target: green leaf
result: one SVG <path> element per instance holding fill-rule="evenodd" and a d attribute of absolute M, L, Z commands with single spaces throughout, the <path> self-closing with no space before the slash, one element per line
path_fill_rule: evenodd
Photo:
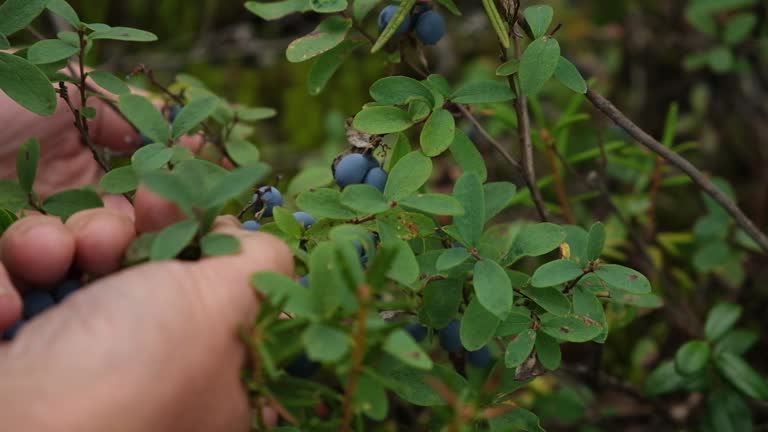
<path fill-rule="evenodd" d="M 644 294 L 652 292 L 650 283 L 646 277 L 635 270 L 615 264 L 603 264 L 595 273 L 596 276 L 605 282 L 617 288 L 636 294 Z"/>
<path fill-rule="evenodd" d="M 11 46 L 6 36 L 1 33 L 0 34 L 0 50 L 5 50 L 10 48 Z"/>
<path fill-rule="evenodd" d="M 733 45 L 742 43 L 748 39 L 754 30 L 759 21 L 757 14 L 750 12 L 740 14 L 729 17 L 728 21 L 725 27 L 723 36 L 726 43 Z"/>
<path fill-rule="evenodd" d="M 603 331 L 603 327 L 597 322 L 586 316 L 575 314 L 561 317 L 553 315 L 541 316 L 541 330 L 551 336 L 558 340 L 581 343 L 586 342 L 596 337 Z"/>
<path fill-rule="evenodd" d="M 3 233 L 15 222 L 18 220 L 18 217 L 11 211 L 4 208 L 0 208 L 0 237 L 2 237 Z"/>
<path fill-rule="evenodd" d="M 371 49 L 371 53 L 375 53 L 381 49 L 395 34 L 400 25 L 403 23 L 411 12 L 417 0 L 403 0 L 401 3 L 397 12 L 383 30 Z"/>
<path fill-rule="evenodd" d="M 755 332 L 750 330 L 736 329 L 731 331 L 730 331 L 720 338 L 714 348 L 714 354 L 718 355 L 724 352 L 730 352 L 738 355 L 742 355 L 748 351 L 759 339 L 759 335 Z"/>
<path fill-rule="evenodd" d="M 503 321 L 509 314 L 514 301 L 513 297 L 514 293 L 509 278 L 503 268 L 497 262 L 486 260 L 482 260 L 475 263 L 473 281 L 475 293 L 480 304 L 486 309 Z"/>
<path fill-rule="evenodd" d="M 268 165 L 261 163 L 238 168 L 229 172 L 214 183 L 210 190 L 205 193 L 204 206 L 207 210 L 224 204 L 228 201 L 237 198 L 255 187 L 257 183 L 267 175 L 271 169 Z"/>
<path fill-rule="evenodd" d="M 515 74 L 519 72 L 520 63 L 519 59 L 511 59 L 498 67 L 496 71 L 496 75 L 505 77 L 510 76 Z"/>
<path fill-rule="evenodd" d="M 508 368 L 514 368 L 522 364 L 528 358 L 532 351 L 536 340 L 536 332 L 532 329 L 528 329 L 513 337 L 507 346 L 505 354 L 505 366 Z"/>
<path fill-rule="evenodd" d="M 314 317 L 314 315 L 309 298 L 309 290 L 299 284 L 294 280 L 281 273 L 271 272 L 260 272 L 253 275 L 251 282 L 253 287 L 267 295 L 271 304 L 277 305 L 281 305 L 284 311 L 298 317 Z"/>
<path fill-rule="evenodd" d="M 559 343 L 556 339 L 543 332 L 538 332 L 536 336 L 535 346 L 537 357 L 543 366 L 549 370 L 553 371 L 559 368 L 562 360 L 562 355 Z"/>
<path fill-rule="evenodd" d="M 605 243 L 606 235 L 604 225 L 597 221 L 590 229 L 587 244 L 587 258 L 590 262 L 598 259 L 602 253 Z"/>
<path fill-rule="evenodd" d="M 238 238 L 228 234 L 220 233 L 207 233 L 201 240 L 200 246 L 204 256 L 221 256 L 237 254 L 241 251 L 241 244 Z"/>
<path fill-rule="evenodd" d="M 376 7 L 382 0 L 354 0 L 353 5 L 353 14 L 354 20 L 358 22 L 362 22 L 372 9 Z"/>
<path fill-rule="evenodd" d="M 138 178 L 132 166 L 129 165 L 117 168 L 110 171 L 103 176 L 100 181 L 100 186 L 107 192 L 113 194 L 120 194 L 130 192 L 134 190 L 138 187 Z"/>
<path fill-rule="evenodd" d="M 141 96 L 130 94 L 125 94 L 119 97 L 118 107 L 125 117 L 142 133 L 157 143 L 167 143 L 170 139 L 170 133 L 169 126 L 162 114 L 147 98 Z"/>
<path fill-rule="evenodd" d="M 312 360 L 324 363 L 334 363 L 339 361 L 348 353 L 350 346 L 350 341 L 347 334 L 333 327 L 320 323 L 314 323 L 308 327 L 306 331 L 302 334 L 302 341 L 307 351 L 308 357 Z"/>
<path fill-rule="evenodd" d="M 437 2 L 448 10 L 448 11 L 457 16 L 461 16 L 462 15 L 460 11 L 456 5 L 453 0 L 437 0 Z"/>
<path fill-rule="evenodd" d="M 164 198 L 178 205 L 187 214 L 191 213 L 192 206 L 194 202 L 194 198 L 193 193 L 182 179 L 178 176 L 166 171 L 152 171 L 141 174 L 140 181 L 152 191 Z"/>
<path fill-rule="evenodd" d="M 302 62 L 326 52 L 340 44 L 345 38 L 352 25 L 352 19 L 336 16 L 330 16 L 322 21 L 311 33 L 295 40 L 289 45 L 286 51 L 286 56 L 289 61 L 293 63 Z"/>
<path fill-rule="evenodd" d="M 421 148 L 425 155 L 432 157 L 438 156 L 448 149 L 454 140 L 455 132 L 455 121 L 453 116 L 449 111 L 439 108 L 434 111 L 425 124 L 421 132 L 420 139 Z"/>
<path fill-rule="evenodd" d="M 551 6 L 545 5 L 538 5 L 536 6 L 532 6 L 525 9 L 524 14 L 526 20 L 532 31 L 535 38 L 539 38 L 546 35 L 553 19 L 554 11 Z"/>
<path fill-rule="evenodd" d="M 469 246 L 476 246 L 482 235 L 483 228 L 485 223 L 485 202 L 482 185 L 476 174 L 470 172 L 462 175 L 456 182 L 454 186 L 454 196 L 464 209 L 464 214 L 454 217 L 454 223 L 457 227 L 462 237 Z"/>
<path fill-rule="evenodd" d="M 290 211 L 282 207 L 275 207 L 273 210 L 274 219 L 280 230 L 287 234 L 293 238 L 297 239 L 301 238 L 303 230 L 302 225 L 298 222 Z"/>
<path fill-rule="evenodd" d="M 307 84 L 310 95 L 316 95 L 320 94 L 332 77 L 343 63 L 354 50 L 364 45 L 364 43 L 350 40 L 346 40 L 334 48 L 318 56 L 310 69 L 307 80 Z"/>
<path fill-rule="evenodd" d="M 419 265 L 412 248 L 405 241 L 397 240 L 391 243 L 383 243 L 386 245 L 390 245 L 395 247 L 397 251 L 396 255 L 389 272 L 387 272 L 387 276 L 392 279 L 405 285 L 409 285 L 417 279 L 419 275 Z"/>
<path fill-rule="evenodd" d="M 28 195 L 16 181 L 10 180 L 0 179 L 0 208 L 7 209 L 14 213 L 26 207 L 28 200 Z"/>
<path fill-rule="evenodd" d="M 378 378 L 373 378 L 364 372 L 359 378 L 357 388 L 353 396 L 353 406 L 357 411 L 361 412 L 373 420 L 382 421 L 386 419 L 389 409 L 389 400 L 386 390 L 378 380 Z M 298 428 L 294 431 L 281 431 L 284 432 L 301 432 Z M 281 432 L 279 428 L 273 432 Z"/>
<path fill-rule="evenodd" d="M 260 153 L 257 147 L 250 141 L 237 137 L 231 137 L 225 145 L 227 153 L 236 164 L 243 166 L 254 164 L 259 162 L 260 157 Z"/>
<path fill-rule="evenodd" d="M 356 184 L 345 187 L 341 194 L 340 200 L 341 204 L 351 209 L 364 214 L 376 214 L 388 211 L 390 207 L 388 203 L 384 198 L 379 190 L 372 186 L 365 184 Z"/>
<path fill-rule="evenodd" d="M 540 256 L 550 252 L 558 247 L 566 239 L 566 233 L 564 229 L 557 225 L 549 223 L 527 224 L 520 231 L 509 253 L 508 263 L 512 263 L 521 257 L 528 256 Z"/>
<path fill-rule="evenodd" d="M 577 278 L 583 274 L 583 270 L 579 265 L 572 261 L 565 259 L 559 259 L 545 264 L 538 268 L 534 273 L 531 280 L 531 285 L 535 287 L 549 287 L 559 285 Z"/>
<path fill-rule="evenodd" d="M 353 121 L 353 127 L 362 132 L 370 134 L 388 134 L 403 131 L 411 127 L 413 123 L 410 113 L 399 108 L 391 106 L 374 106 L 365 108 L 356 115 Z"/>
<path fill-rule="evenodd" d="M 510 432 L 514 431 L 541 432 L 546 432 L 540 425 L 539 418 L 533 413 L 523 408 L 515 408 L 515 409 L 493 418 L 489 419 L 490 429 L 491 432 Z"/>
<path fill-rule="evenodd" d="M 172 136 L 174 140 L 179 138 L 189 132 L 213 114 L 219 103 L 219 99 L 214 96 L 199 98 L 192 101 L 184 107 L 175 119 L 172 126 Z"/>
<path fill-rule="evenodd" d="M 18 180 L 21 187 L 27 194 L 31 194 L 33 190 L 33 185 L 36 175 L 39 161 L 40 151 L 40 145 L 38 139 L 31 139 L 24 143 L 17 153 L 16 164 L 16 168 Z"/>
<path fill-rule="evenodd" d="M 510 88 L 508 83 L 494 80 L 485 80 L 472 82 L 467 84 L 452 94 L 450 98 L 454 103 L 467 104 L 492 103 L 511 101 L 515 99 L 515 94 Z"/>
<path fill-rule="evenodd" d="M 463 300 L 462 290 L 463 288 L 463 281 L 456 279 L 445 279 L 429 282 L 422 291 L 423 307 L 423 311 L 428 319 L 427 324 L 434 328 L 442 328 L 446 326 L 454 319 Z"/>
<path fill-rule="evenodd" d="M 413 151 L 400 159 L 390 172 L 384 191 L 384 196 L 387 200 L 394 201 L 398 201 L 411 195 L 417 191 L 425 184 L 432 174 L 432 160 L 419 151 Z"/>
<path fill-rule="evenodd" d="M 467 250 L 462 247 L 456 247 L 448 249 L 441 253 L 436 263 L 436 269 L 439 271 L 444 271 L 455 267 L 463 263 L 471 256 Z"/>
<path fill-rule="evenodd" d="M 460 339 L 462 344 L 467 350 L 474 351 L 479 350 L 489 342 L 495 334 L 501 320 L 482 306 L 475 296 L 470 302 L 465 311 L 462 319 L 460 323 Z"/>
<path fill-rule="evenodd" d="M 265 20 L 274 20 L 279 19 L 291 14 L 299 12 L 305 12 L 310 10 L 309 0 L 284 0 L 280 1 L 266 3 L 254 1 L 249 1 L 245 3 L 246 9 Z"/>
<path fill-rule="evenodd" d="M 98 70 L 88 73 L 88 77 L 96 83 L 97 85 L 114 94 L 119 95 L 129 94 L 131 92 L 129 87 L 120 79 L 113 75 L 107 72 Z"/>
<path fill-rule="evenodd" d="M 560 57 L 560 46 L 556 39 L 545 36 L 537 39 L 528 46 L 521 58 L 519 74 L 521 91 L 526 95 L 532 96 L 539 92 L 544 85 L 555 73 Z"/>
<path fill-rule="evenodd" d="M 27 56 L 28 61 L 33 64 L 42 64 L 53 63 L 58 61 L 67 59 L 79 52 L 79 48 L 61 40 L 57 39 L 40 40 L 28 48 Z"/>
<path fill-rule="evenodd" d="M 704 370 L 710 357 L 710 349 L 707 343 L 703 341 L 690 341 L 679 348 L 675 356 L 675 367 L 677 372 L 683 376 L 689 376 L 696 375 Z"/>
<path fill-rule="evenodd" d="M 768 400 L 768 382 L 740 357 L 730 352 L 725 352 L 715 358 L 715 364 L 720 373 L 737 389 L 749 397 L 760 400 Z"/>
<path fill-rule="evenodd" d="M 199 228 L 199 224 L 196 220 L 188 219 L 174 224 L 167 227 L 160 232 L 152 243 L 150 251 L 150 259 L 154 261 L 174 259 L 186 247 L 187 247 L 194 238 Z"/>
<path fill-rule="evenodd" d="M 152 33 L 142 30 L 126 27 L 109 27 L 111 28 L 96 31 L 87 36 L 89 40 L 95 40 L 104 39 L 125 41 L 134 42 L 152 42 L 158 40 L 157 36 Z"/>
<path fill-rule="evenodd" d="M 74 27 L 79 28 L 81 23 L 79 18 L 76 12 L 68 2 L 64 0 L 50 0 L 47 5 L 48 10 L 52 12 L 62 18 Z"/>
<path fill-rule="evenodd" d="M 741 396 L 731 391 L 715 391 L 710 394 L 708 398 L 706 407 L 702 411 L 702 419 L 701 432 L 752 432 L 754 428 L 752 413 L 750 408 L 746 403 Z"/>
<path fill-rule="evenodd" d="M 323 275 L 320 277 L 311 277 L 309 289 L 312 307 L 316 314 L 321 317 L 329 317 L 337 310 L 342 303 L 342 298 L 349 293 L 345 290 L 345 286 L 342 277 L 340 263 L 337 257 L 334 243 L 330 242 L 326 242 L 318 245 L 310 254 L 308 266 L 309 274 L 318 275 Z"/>
<path fill-rule="evenodd" d="M 716 341 L 726 334 L 736 323 L 741 316 L 742 312 L 742 307 L 736 304 L 724 303 L 720 303 L 713 307 L 708 314 L 705 325 L 705 334 L 707 339 L 711 341 Z"/>
<path fill-rule="evenodd" d="M 501 337 L 509 336 L 518 334 L 527 329 L 531 328 L 533 323 L 531 316 L 531 312 L 527 309 L 523 307 L 513 306 L 509 315 L 499 326 L 496 332 L 496 336 Z"/>
<path fill-rule="evenodd" d="M 398 203 L 404 207 L 421 211 L 429 214 L 438 215 L 444 215 L 455 216 L 464 214 L 464 211 L 460 203 L 454 198 L 448 195 L 438 194 L 416 194 L 402 200 Z"/>
<path fill-rule="evenodd" d="M 88 189 L 74 189 L 63 191 L 49 197 L 43 202 L 42 207 L 47 213 L 58 216 L 63 220 L 67 219 L 72 215 L 80 211 L 93 208 L 100 208 L 104 206 L 103 201 L 97 193 Z"/>
<path fill-rule="evenodd" d="M 9 36 L 16 32 L 25 28 L 37 17 L 43 12 L 49 0 L 6 0 L 0 7 L 0 33 Z"/>
<path fill-rule="evenodd" d="M 332 189 L 323 188 L 304 192 L 299 195 L 296 201 L 297 206 L 302 210 L 311 214 L 317 218 L 321 218 L 350 220 L 356 218 L 356 213 L 343 206 L 340 201 L 341 195 L 339 191 Z"/>
<path fill-rule="evenodd" d="M 323 187 L 329 185 L 333 180 L 331 172 L 325 165 L 321 167 L 311 167 L 302 171 L 292 179 L 288 186 L 286 193 L 287 196 L 292 197 L 309 190 Z"/>
<path fill-rule="evenodd" d="M 576 67 L 576 66 L 564 57 L 560 57 L 555 72 L 555 76 L 563 85 L 577 93 L 585 94 L 587 90 L 587 84 L 583 77 Z"/>
<path fill-rule="evenodd" d="M 644 385 L 644 392 L 651 396 L 656 396 L 672 392 L 682 387 L 686 379 L 679 375 L 676 370 L 675 365 L 673 361 L 665 361 L 658 366 L 647 378 Z"/>
<path fill-rule="evenodd" d="M 502 17 L 497 8 L 494 0 L 482 0 L 486 13 L 496 33 L 503 48 L 508 49 L 511 43 L 506 22 Z"/>
<path fill-rule="evenodd" d="M 422 406 L 438 406 L 445 405 L 446 401 L 438 394 L 430 384 L 428 380 L 436 380 L 442 383 L 455 392 L 460 392 L 468 387 L 467 381 L 452 369 L 436 363 L 430 372 L 413 368 L 394 362 L 389 359 L 384 359 L 384 363 L 380 367 L 385 369 L 382 373 L 387 379 L 396 395 L 413 405 Z"/>
<path fill-rule="evenodd" d="M 571 309 L 571 304 L 567 297 L 560 291 L 553 287 L 540 288 L 530 287 L 521 291 L 522 293 L 544 309 L 549 312 L 555 315 L 562 316 L 567 315 Z"/>
<path fill-rule="evenodd" d="M 479 178 L 482 184 L 487 180 L 487 171 L 483 157 L 475 145 L 461 129 L 456 129 L 453 142 L 449 148 L 451 154 L 454 160 L 464 172 L 474 172 Z"/>
<path fill-rule="evenodd" d="M 601 324 L 604 328 L 602 334 L 593 340 L 599 343 L 604 342 L 608 334 L 606 313 L 602 303 L 598 300 L 596 296 L 581 286 L 577 286 L 573 291 L 572 298 L 573 308 L 573 312 L 578 315 L 583 315 Z"/>
<path fill-rule="evenodd" d="M 397 329 L 388 335 L 383 344 L 382 349 L 405 364 L 414 368 L 428 370 L 432 368 L 433 364 L 431 359 L 422 349 L 418 344 L 408 333 L 401 329 Z"/>
<path fill-rule="evenodd" d="M 483 188 L 485 200 L 485 221 L 486 223 L 505 209 L 510 206 L 517 191 L 516 187 L 513 183 L 505 182 L 495 182 L 483 185 Z"/>
<path fill-rule="evenodd" d="M 310 0 L 310 6 L 313 11 L 320 13 L 330 13 L 341 12 L 346 10 L 348 6 L 347 0 Z"/>
<path fill-rule="evenodd" d="M 431 90 L 419 81 L 409 77 L 401 76 L 390 76 L 378 80 L 370 87 L 370 94 L 374 100 L 380 103 L 388 105 L 402 105 L 410 102 L 415 99 L 422 99 L 428 102 L 431 108 L 435 104 L 435 100 Z"/>
<path fill-rule="evenodd" d="M 239 121 L 249 122 L 253 122 L 261 120 L 273 118 L 277 115 L 277 111 L 273 108 L 265 107 L 241 107 L 236 109 L 235 113 Z"/>
<path fill-rule="evenodd" d="M 57 97 L 53 87 L 47 77 L 42 71 L 25 59 L 8 53 L 0 52 L 0 89 L 10 98 L 33 113 L 43 116 L 53 114 L 57 105 Z M 2 7 L 14 2 L 9 0 L 0 7 L 0 12 L 3 12 Z M 0 17 L 4 16 L 0 13 Z"/>

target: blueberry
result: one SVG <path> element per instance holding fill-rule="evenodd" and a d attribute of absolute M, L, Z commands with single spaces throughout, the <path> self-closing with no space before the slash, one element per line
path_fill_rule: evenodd
<path fill-rule="evenodd" d="M 399 7 L 395 5 L 391 5 L 386 7 L 381 11 L 378 19 L 378 23 L 379 31 L 382 32 L 386 27 L 395 15 L 399 9 Z M 410 29 L 411 25 L 411 17 L 409 14 L 404 21 L 398 28 L 395 33 L 396 37 L 405 33 Z"/>
<path fill-rule="evenodd" d="M 27 322 L 23 320 L 19 320 L 14 324 L 2 333 L 2 340 L 10 341 L 15 337 L 18 332 Z"/>
<path fill-rule="evenodd" d="M 335 179 L 337 184 L 342 188 L 352 184 L 358 184 L 362 182 L 368 170 L 369 163 L 365 156 L 357 153 L 353 153 L 343 157 L 335 167 Z"/>
<path fill-rule="evenodd" d="M 261 196 L 261 200 L 266 206 L 265 216 L 271 217 L 273 213 L 272 211 L 274 207 L 283 206 L 283 198 L 279 190 L 272 186 L 264 186 L 259 189 Z M 258 200 L 259 198 L 258 194 L 254 195 L 254 200 Z M 261 210 L 261 206 L 257 206 L 257 210 Z"/>
<path fill-rule="evenodd" d="M 82 287 L 82 283 L 78 280 L 70 279 L 64 281 L 57 285 L 54 291 L 53 296 L 56 302 L 60 302 L 73 293 L 78 289 Z"/>
<path fill-rule="evenodd" d="M 457 320 L 453 320 L 444 328 L 439 331 L 439 339 L 441 347 L 449 353 L 457 353 L 463 349 L 460 339 L 460 322 Z"/>
<path fill-rule="evenodd" d="M 365 250 L 363 245 L 360 241 L 356 240 L 354 240 L 353 243 L 357 251 L 359 256 L 361 256 L 361 257 L 365 255 Z"/>
<path fill-rule="evenodd" d="M 169 120 L 172 124 L 183 108 L 181 105 L 176 104 L 171 107 L 169 111 Z"/>
<path fill-rule="evenodd" d="M 242 228 L 249 231 L 259 231 L 261 227 L 261 225 L 258 221 L 254 220 L 250 220 L 243 222 L 241 225 Z"/>
<path fill-rule="evenodd" d="M 380 162 L 371 154 L 366 154 L 365 157 L 368 163 L 368 171 L 369 171 L 374 168 L 380 168 L 381 166 Z"/>
<path fill-rule="evenodd" d="M 476 351 L 469 351 L 467 354 L 467 360 L 469 364 L 475 367 L 479 368 L 483 368 L 487 366 L 491 361 L 491 351 L 487 345 Z"/>
<path fill-rule="evenodd" d="M 304 212 L 296 212 L 292 214 L 296 220 L 303 225 L 304 230 L 309 228 L 316 223 L 316 219 L 308 213 Z"/>
<path fill-rule="evenodd" d="M 48 292 L 39 290 L 34 290 L 27 293 L 23 298 L 23 315 L 25 319 L 30 319 L 41 313 L 55 304 L 53 297 Z"/>
<path fill-rule="evenodd" d="M 306 354 L 303 353 L 288 365 L 285 370 L 288 374 L 298 378 L 302 378 L 307 379 L 312 377 L 319 370 L 321 366 L 319 363 L 311 361 Z"/>
<path fill-rule="evenodd" d="M 405 329 L 411 336 L 416 342 L 422 342 L 426 337 L 428 333 L 428 328 L 419 323 L 413 323 L 406 326 Z"/>
<path fill-rule="evenodd" d="M 434 11 L 427 11 L 419 16 L 416 21 L 415 30 L 416 35 L 424 44 L 431 45 L 435 45 L 442 39 L 445 34 L 446 27 L 444 19 L 440 14 Z"/>
<path fill-rule="evenodd" d="M 309 275 L 303 275 L 299 280 L 299 284 L 306 288 L 308 288 L 310 283 L 310 279 Z"/>
<path fill-rule="evenodd" d="M 370 170 L 366 175 L 363 182 L 376 188 L 380 191 L 383 192 L 385 188 L 388 177 L 388 175 L 381 167 L 377 167 Z"/>

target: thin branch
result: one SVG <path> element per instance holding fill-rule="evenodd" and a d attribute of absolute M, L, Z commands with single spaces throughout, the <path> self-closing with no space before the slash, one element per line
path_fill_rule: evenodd
<path fill-rule="evenodd" d="M 473 125 L 480 134 L 505 160 L 508 163 L 516 170 L 523 173 L 523 168 L 517 160 L 496 140 L 495 140 L 474 115 L 462 104 L 456 104 L 456 106 L 464 117 L 473 124 Z"/>
<path fill-rule="evenodd" d="M 109 172 L 109 168 L 105 161 L 102 158 L 93 142 L 91 141 L 89 132 L 84 125 L 83 116 L 79 109 L 75 108 L 69 96 L 68 90 L 64 82 L 60 82 L 59 85 L 58 93 L 60 97 L 67 105 L 73 114 L 75 118 L 74 124 L 80 133 L 81 137 L 91 152 L 93 157 L 105 173 Z"/>
<path fill-rule="evenodd" d="M 761 232 L 749 218 L 743 213 L 741 209 L 718 188 L 699 170 L 687 160 L 663 145 L 634 123 L 603 96 L 590 88 L 587 92 L 587 97 L 591 103 L 615 123 L 641 144 L 673 165 L 678 168 L 691 178 L 695 184 L 723 207 L 734 218 L 737 224 L 768 254 L 768 236 Z"/>
<path fill-rule="evenodd" d="M 345 394 L 343 401 L 343 416 L 341 426 L 341 432 L 351 432 L 351 425 L 354 413 L 353 398 L 357 390 L 360 376 L 363 371 L 363 364 L 366 352 L 366 344 L 367 330 L 366 325 L 368 318 L 368 308 L 372 295 L 370 286 L 366 284 L 361 284 L 358 288 L 358 293 L 359 307 L 356 322 L 356 327 L 353 339 L 352 366 L 350 371 Z"/>
<path fill-rule="evenodd" d="M 562 214 L 568 224 L 575 224 L 576 220 L 570 204 L 565 184 L 563 180 L 562 171 L 556 153 L 556 148 L 554 142 L 552 142 L 547 145 L 547 154 L 552 171 L 553 177 L 553 182 L 558 199 L 560 203 Z"/>

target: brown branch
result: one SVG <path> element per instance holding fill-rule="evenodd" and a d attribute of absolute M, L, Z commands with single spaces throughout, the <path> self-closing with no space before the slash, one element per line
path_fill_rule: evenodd
<path fill-rule="evenodd" d="M 576 224 L 576 220 L 571 207 L 562 174 L 561 169 L 556 153 L 556 149 L 554 143 L 550 143 L 547 147 L 547 154 L 553 175 L 553 182 L 563 216 L 568 224 Z"/>
<path fill-rule="evenodd" d="M 464 118 L 471 122 L 480 134 L 513 168 L 523 174 L 523 168 L 517 160 L 496 140 L 495 140 L 474 115 L 462 104 L 454 105 L 458 108 Z"/>
<path fill-rule="evenodd" d="M 723 207 L 734 219 L 737 223 L 764 251 L 768 254 L 768 237 L 756 227 L 754 223 L 743 213 L 741 209 L 718 188 L 699 170 L 687 160 L 663 145 L 634 123 L 603 96 L 590 88 L 587 92 L 587 97 L 591 103 L 615 123 L 641 144 L 682 171 L 692 179 L 695 184 Z"/>
<path fill-rule="evenodd" d="M 79 109 L 75 108 L 69 96 L 68 90 L 64 82 L 60 82 L 59 85 L 58 93 L 61 98 L 67 105 L 73 114 L 75 118 L 74 124 L 80 133 L 82 139 L 91 152 L 93 157 L 105 173 L 110 171 L 106 162 L 102 158 L 95 145 L 91 140 L 89 132 L 86 125 L 87 124 L 83 119 L 84 117 Z"/>
<path fill-rule="evenodd" d="M 366 284 L 361 284 L 358 288 L 358 293 L 359 307 L 356 322 L 356 327 L 353 339 L 352 366 L 350 371 L 343 403 L 343 414 L 341 426 L 341 432 L 350 432 L 352 427 L 352 420 L 354 413 L 352 400 L 357 390 L 359 378 L 363 371 L 363 363 L 366 352 L 366 324 L 368 317 L 368 306 L 372 295 L 370 286 Z"/>

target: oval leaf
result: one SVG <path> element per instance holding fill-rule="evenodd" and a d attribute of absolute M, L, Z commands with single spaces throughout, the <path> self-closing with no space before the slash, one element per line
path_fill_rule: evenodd
<path fill-rule="evenodd" d="M 422 187 L 432 174 L 432 160 L 419 151 L 414 151 L 401 158 L 391 171 L 384 191 L 384 196 L 387 200 L 398 201 L 411 195 Z"/>
<path fill-rule="evenodd" d="M 288 47 L 286 51 L 286 57 L 291 62 L 302 62 L 326 52 L 340 44 L 345 38 L 352 25 L 352 19 L 336 16 L 332 16 L 322 21 L 313 31 L 307 35 L 293 41 Z"/>
<path fill-rule="evenodd" d="M 454 139 L 455 133 L 455 121 L 453 115 L 445 109 L 439 108 L 432 113 L 423 128 L 420 137 L 420 142 L 421 148 L 425 155 L 432 157 L 438 156 L 449 148 Z"/>
<path fill-rule="evenodd" d="M 20 57 L 6 53 L 0 51 L 0 89 L 16 102 L 33 113 L 43 116 L 48 116 L 56 110 L 57 102 L 55 90 L 46 76 L 42 71 L 28 61 Z M 8 5 L 7 1 L 3 6 Z"/>
<path fill-rule="evenodd" d="M 480 304 L 486 309 L 503 321 L 509 314 L 514 301 L 513 297 L 514 293 L 510 280 L 503 268 L 496 262 L 484 259 L 477 262 L 474 267 L 474 272 L 473 281 L 475 293 Z"/>
<path fill-rule="evenodd" d="M 560 57 L 560 47 L 557 40 L 553 38 L 545 36 L 537 39 L 528 46 L 521 58 L 519 74 L 521 91 L 526 95 L 534 95 L 539 92 L 544 85 L 555 73 Z"/>

